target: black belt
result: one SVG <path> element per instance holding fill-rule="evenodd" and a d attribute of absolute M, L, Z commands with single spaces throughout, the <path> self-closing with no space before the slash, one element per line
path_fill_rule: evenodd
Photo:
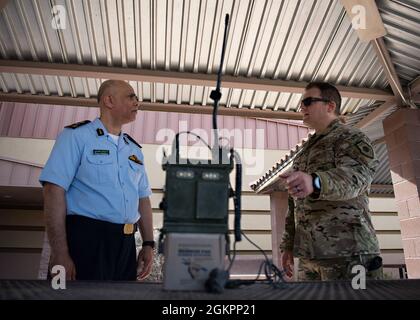
<path fill-rule="evenodd" d="M 97 226 L 104 227 L 105 229 L 117 232 L 120 232 L 126 235 L 130 235 L 135 233 L 137 230 L 137 224 L 122 224 L 112 223 L 107 221 L 99 220 L 80 215 L 70 214 L 71 215 L 67 215 L 67 219 L 71 221 L 71 220 L 90 224 Z"/>

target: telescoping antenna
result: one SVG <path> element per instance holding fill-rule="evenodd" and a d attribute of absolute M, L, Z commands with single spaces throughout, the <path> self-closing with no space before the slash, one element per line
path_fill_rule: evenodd
<path fill-rule="evenodd" d="M 214 150 L 218 152 L 219 144 L 219 140 L 217 120 L 217 116 L 219 104 L 220 100 L 222 96 L 220 88 L 221 86 L 221 79 L 224 60 L 225 54 L 228 31 L 229 19 L 229 14 L 226 14 L 225 19 L 225 25 L 223 43 L 222 49 L 221 60 L 217 76 L 217 81 L 215 90 L 211 91 L 210 97 L 214 102 L 213 115 L 212 119 L 213 121 L 214 143 Z"/>

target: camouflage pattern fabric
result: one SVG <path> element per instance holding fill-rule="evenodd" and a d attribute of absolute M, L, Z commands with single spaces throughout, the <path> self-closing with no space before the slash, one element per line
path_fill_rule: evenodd
<path fill-rule="evenodd" d="M 282 251 L 288 250 L 293 251 L 295 257 L 310 259 L 326 259 L 371 254 L 380 254 L 379 246 L 368 208 L 368 192 L 378 163 L 369 139 L 359 130 L 342 124 L 336 119 L 320 134 L 313 135 L 303 146 L 302 152 L 294 160 L 293 169 L 311 174 L 315 172 L 321 179 L 321 189 L 319 197 L 308 196 L 304 199 L 289 199 L 289 209 L 286 219 L 285 232 L 280 247 Z"/>
<path fill-rule="evenodd" d="M 319 281 L 342 280 L 351 280 L 359 273 L 355 271 L 353 274 L 353 267 L 357 265 L 364 267 L 366 279 L 383 279 L 383 267 L 379 266 L 372 268 L 369 267 L 372 260 L 378 256 L 372 255 L 365 255 L 363 256 L 357 256 L 333 259 L 313 260 L 305 259 L 303 258 L 299 259 L 298 276 L 298 281 Z"/>

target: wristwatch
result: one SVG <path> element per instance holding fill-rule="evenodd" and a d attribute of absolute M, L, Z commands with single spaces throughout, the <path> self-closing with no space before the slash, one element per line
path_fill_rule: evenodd
<path fill-rule="evenodd" d="M 142 243 L 142 247 L 147 246 L 149 246 L 153 248 L 155 247 L 155 241 L 143 241 Z"/>
<path fill-rule="evenodd" d="M 319 176 L 314 173 L 311 174 L 311 175 L 313 179 L 313 187 L 314 191 L 312 195 L 312 196 L 316 198 L 319 197 L 321 190 L 321 182 Z"/>

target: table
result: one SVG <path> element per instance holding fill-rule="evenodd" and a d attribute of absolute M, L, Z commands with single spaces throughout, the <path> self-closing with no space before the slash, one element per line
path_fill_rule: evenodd
<path fill-rule="evenodd" d="M 96 300 L 181 300 L 185 301 L 190 300 L 367 300 L 381 300 L 420 299 L 420 279 L 405 279 L 403 280 L 366 280 L 366 290 L 353 290 L 350 281 L 312 282 L 290 282 L 279 288 L 276 288 L 269 284 L 261 282 L 250 285 L 246 285 L 233 289 L 226 289 L 222 294 L 214 294 L 203 292 L 181 291 L 164 291 L 161 283 L 119 282 L 67 281 L 65 290 L 52 290 L 51 283 L 45 280 L 0 280 L 0 300 L 65 300 L 69 299 Z"/>

